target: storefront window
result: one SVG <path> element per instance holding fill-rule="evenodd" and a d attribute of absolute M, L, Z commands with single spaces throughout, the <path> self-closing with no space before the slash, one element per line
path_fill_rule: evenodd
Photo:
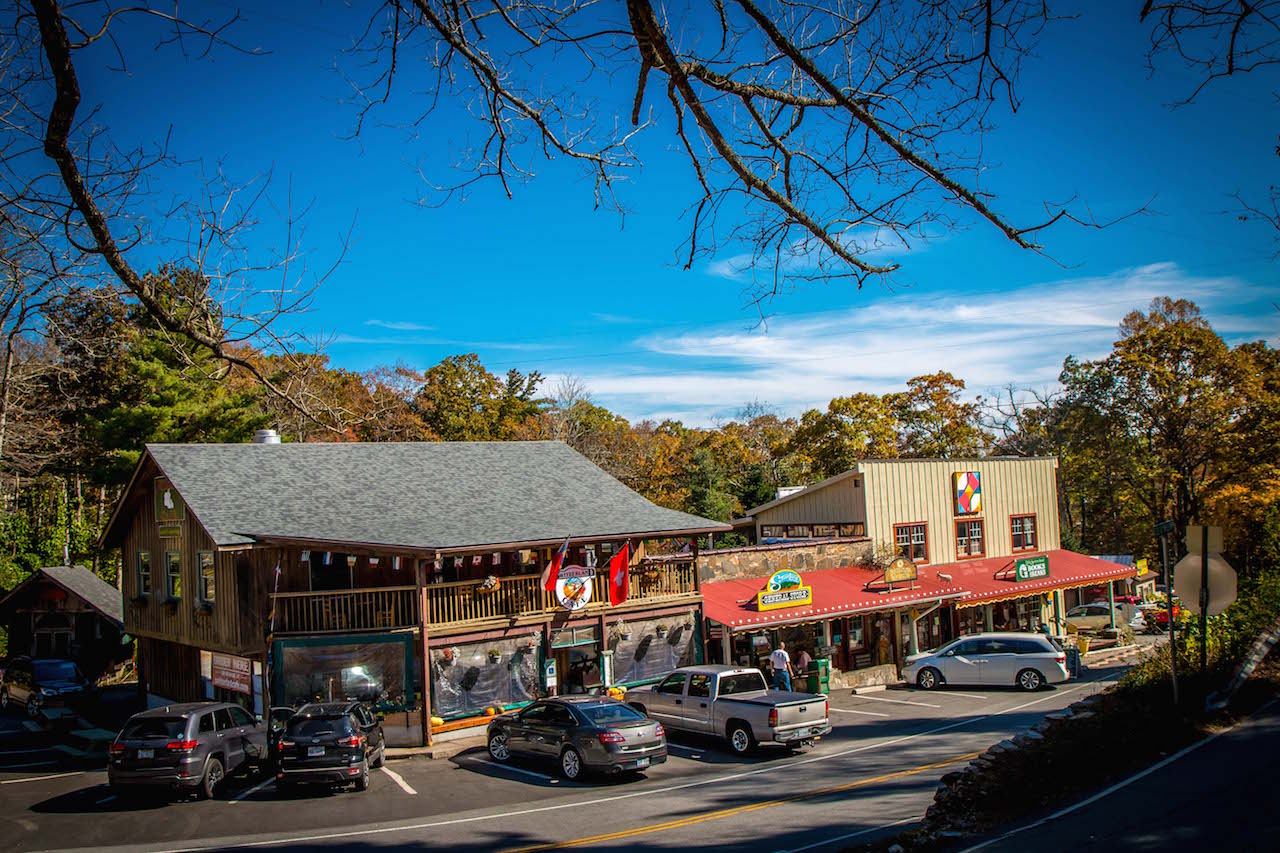
<path fill-rule="evenodd" d="M 414 704 L 414 692 L 409 681 L 412 657 L 411 640 L 406 635 L 388 639 L 364 637 L 326 642 L 281 640 L 276 643 L 278 653 L 274 694 L 277 703 L 295 706 L 309 702 L 353 699 L 369 703 L 379 710 L 405 710 Z"/>
<path fill-rule="evenodd" d="M 860 523 L 844 524 L 839 525 L 839 534 L 841 538 L 847 538 L 860 537 L 865 535 L 865 523 Z"/>
<path fill-rule="evenodd" d="M 816 538 L 837 538 L 839 529 L 838 525 L 830 524 L 821 524 L 813 526 L 813 536 Z"/>
<path fill-rule="evenodd" d="M 787 530 L 787 538 L 812 538 L 813 532 L 811 525 L 788 525 Z"/>
<path fill-rule="evenodd" d="M 927 524 L 905 524 L 903 525 L 895 525 L 895 542 L 899 554 L 917 562 L 928 562 L 927 538 L 926 534 Z"/>
<path fill-rule="evenodd" d="M 762 525 L 761 530 L 761 537 L 767 539 L 775 539 L 786 538 L 787 530 L 784 525 Z"/>
<path fill-rule="evenodd" d="M 957 550 L 958 558 L 984 556 L 984 525 L 982 519 L 969 519 L 955 522 Z"/>
<path fill-rule="evenodd" d="M 1036 548 L 1036 518 L 1033 514 L 1024 516 L 1015 516 L 1011 518 L 1012 549 L 1017 550 L 1030 550 Z"/>
<path fill-rule="evenodd" d="M 538 688 L 540 671 L 538 646 L 528 638 L 486 640 L 431 649 L 432 712 L 446 719 L 480 715 L 489 707 L 501 708 L 532 701 Z"/>
<path fill-rule="evenodd" d="M 692 613 L 627 622 L 627 638 L 616 632 L 611 632 L 610 645 L 613 651 L 614 680 L 616 684 L 628 685 L 654 679 L 679 667 L 696 663 L 696 634 Z"/>

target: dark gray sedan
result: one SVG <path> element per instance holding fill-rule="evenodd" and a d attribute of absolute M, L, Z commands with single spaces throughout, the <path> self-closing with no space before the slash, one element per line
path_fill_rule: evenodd
<path fill-rule="evenodd" d="M 505 762 L 517 754 L 557 762 L 565 778 L 576 781 L 589 771 L 612 773 L 643 770 L 668 759 L 664 727 L 625 704 L 613 699 L 589 696 L 568 696 L 537 701 L 516 713 L 496 717 L 488 726 L 488 752 L 495 761 Z"/>

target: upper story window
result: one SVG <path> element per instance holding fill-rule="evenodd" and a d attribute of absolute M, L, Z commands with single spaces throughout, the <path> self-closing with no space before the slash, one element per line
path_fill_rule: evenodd
<path fill-rule="evenodd" d="M 984 538 L 984 524 L 982 519 L 969 519 L 955 521 L 957 557 L 962 558 L 983 556 L 985 552 Z"/>
<path fill-rule="evenodd" d="M 136 592 L 139 597 L 146 597 L 151 594 L 152 584 L 150 555 L 149 551 L 138 551 L 136 557 L 136 568 L 137 588 Z"/>
<path fill-rule="evenodd" d="M 1012 516 L 1010 524 L 1013 550 L 1032 550 L 1037 549 L 1036 515 L 1024 515 L 1022 516 Z"/>
<path fill-rule="evenodd" d="M 180 552 L 168 551 L 165 555 L 165 569 L 168 599 L 174 601 L 179 601 L 182 596 L 181 565 Z"/>
<path fill-rule="evenodd" d="M 214 553 L 210 551 L 202 551 L 198 553 L 199 575 L 199 596 L 201 603 L 212 604 L 215 600 L 215 564 Z"/>
<path fill-rule="evenodd" d="M 899 554 L 908 558 L 915 562 L 928 562 L 927 533 L 927 525 L 922 523 L 894 525 L 895 544 Z"/>

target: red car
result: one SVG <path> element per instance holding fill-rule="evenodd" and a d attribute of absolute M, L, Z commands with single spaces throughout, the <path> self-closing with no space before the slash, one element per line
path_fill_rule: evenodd
<path fill-rule="evenodd" d="M 1146 616 L 1149 626 L 1153 623 L 1158 629 L 1167 630 L 1169 626 L 1169 610 L 1167 605 L 1156 609 L 1147 611 Z M 1173 614 L 1175 619 L 1180 623 L 1185 619 L 1186 611 L 1180 604 L 1175 603 L 1173 607 Z"/>

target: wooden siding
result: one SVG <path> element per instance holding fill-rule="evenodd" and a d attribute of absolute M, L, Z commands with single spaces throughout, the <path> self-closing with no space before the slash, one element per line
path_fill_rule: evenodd
<path fill-rule="evenodd" d="M 194 647 L 147 638 L 140 638 L 138 651 L 142 669 L 140 680 L 149 692 L 175 702 L 203 701 L 199 650 Z"/>
<path fill-rule="evenodd" d="M 140 476 L 130 501 L 133 517 L 122 544 L 122 590 L 126 631 L 141 637 L 161 638 L 207 650 L 261 656 L 265 645 L 254 610 L 266 607 L 266 592 L 262 566 L 266 555 L 250 551 L 220 551 L 188 508 L 179 527 L 181 535 L 176 538 L 161 538 L 155 515 L 154 478 L 158 472 L 149 464 Z M 199 552 L 212 551 L 215 555 L 215 599 L 211 607 L 199 607 Z M 168 603 L 165 552 L 176 551 L 180 556 L 181 601 Z M 137 553 L 149 551 L 151 566 L 151 595 L 147 598 L 138 598 Z"/>
<path fill-rule="evenodd" d="M 780 524 L 812 524 L 865 522 L 867 518 L 862 477 L 848 477 L 807 494 L 801 495 L 758 514 L 756 518 L 757 542 L 762 526 Z"/>
<path fill-rule="evenodd" d="M 985 557 L 1013 556 L 1009 518 L 1014 515 L 1035 514 L 1037 531 L 1037 552 L 1060 548 L 1056 485 L 1056 458 L 963 460 L 916 460 L 859 462 L 859 468 L 864 475 L 868 524 L 867 534 L 875 544 L 892 543 L 894 524 L 926 522 L 929 563 L 938 564 L 956 562 L 955 522 L 962 519 L 980 519 L 984 522 Z M 971 515 L 955 515 L 952 473 L 979 471 L 982 489 L 981 512 Z"/>

